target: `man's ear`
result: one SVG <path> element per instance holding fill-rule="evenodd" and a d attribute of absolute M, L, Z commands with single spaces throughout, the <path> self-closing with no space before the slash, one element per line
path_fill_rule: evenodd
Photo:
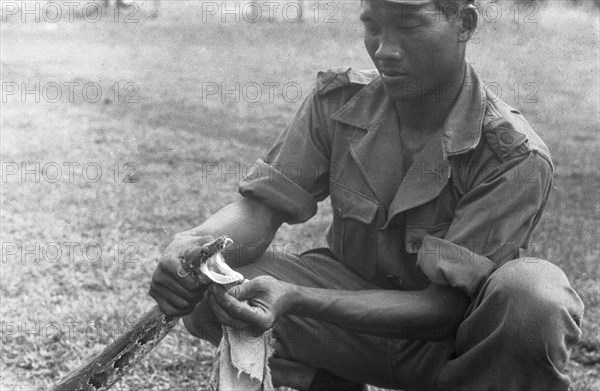
<path fill-rule="evenodd" d="M 472 4 L 467 4 L 461 8 L 460 13 L 461 27 L 459 35 L 459 41 L 463 42 L 467 42 L 472 36 L 477 28 L 479 15 L 476 7 Z"/>

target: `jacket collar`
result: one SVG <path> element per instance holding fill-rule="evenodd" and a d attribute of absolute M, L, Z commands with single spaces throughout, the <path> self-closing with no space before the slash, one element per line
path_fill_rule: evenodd
<path fill-rule="evenodd" d="M 445 154 L 449 156 L 464 153 L 475 148 L 481 138 L 482 126 L 485 112 L 486 96 L 483 85 L 471 64 L 467 62 L 465 75 L 461 89 L 453 106 L 442 128 L 442 141 Z M 348 102 L 332 115 L 332 119 L 359 128 L 370 131 L 388 115 L 391 110 L 395 110 L 395 103 L 385 92 L 381 77 L 377 76 L 373 81 L 362 89 Z M 442 91 L 439 98 L 443 99 L 444 91 Z"/>
<path fill-rule="evenodd" d="M 456 100 L 441 130 L 415 158 L 410 169 L 403 167 L 400 145 L 400 126 L 394 102 L 385 92 L 381 78 L 377 77 L 360 91 L 348 102 L 332 115 L 332 119 L 367 131 L 360 136 L 350 139 L 350 152 L 368 184 L 382 205 L 389 209 L 387 222 L 382 228 L 387 227 L 395 216 L 404 211 L 426 203 L 437 197 L 448 182 L 451 172 L 448 156 L 465 153 L 475 148 L 480 141 L 486 104 L 486 95 L 478 76 L 468 62 L 464 80 Z"/>

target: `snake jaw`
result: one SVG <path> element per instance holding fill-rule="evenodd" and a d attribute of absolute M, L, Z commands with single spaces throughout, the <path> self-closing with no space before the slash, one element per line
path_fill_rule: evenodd
<path fill-rule="evenodd" d="M 233 242 L 230 238 L 225 236 L 217 238 L 213 241 L 206 244 L 201 248 L 192 252 L 189 256 L 192 260 L 182 258 L 182 265 L 183 269 L 194 276 L 201 284 L 208 284 L 212 282 L 223 285 L 237 283 L 243 281 L 244 277 L 239 273 L 231 269 L 226 263 L 221 253 L 226 248 L 230 246 Z"/>
<path fill-rule="evenodd" d="M 202 262 L 199 269 L 201 274 L 200 282 L 204 283 L 208 283 L 212 282 L 223 285 L 241 282 L 245 279 L 241 274 L 231 269 L 226 263 L 221 253 L 219 251 L 204 262 Z"/>

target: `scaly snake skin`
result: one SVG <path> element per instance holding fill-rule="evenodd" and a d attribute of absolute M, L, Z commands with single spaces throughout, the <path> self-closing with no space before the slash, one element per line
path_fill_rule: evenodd
<path fill-rule="evenodd" d="M 139 321 L 126 332 L 81 368 L 71 373 L 52 388 L 52 391 L 101 391 L 110 389 L 115 383 L 133 367 L 168 334 L 181 318 L 167 316 L 156 305 L 141 317 Z M 223 236 L 201 247 L 198 257 L 194 256 L 193 262 L 182 258 L 182 268 L 203 283 L 207 282 L 206 275 L 201 271 L 201 267 L 209 258 L 219 253 L 232 243 L 231 239 Z"/>

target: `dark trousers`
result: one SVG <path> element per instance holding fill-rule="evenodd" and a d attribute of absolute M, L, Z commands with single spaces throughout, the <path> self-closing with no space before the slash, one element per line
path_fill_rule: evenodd
<path fill-rule="evenodd" d="M 564 373 L 572 347 L 580 339 L 583 304 L 560 269 L 549 262 L 531 258 L 523 258 L 508 262 L 492 273 L 474 298 L 455 334 L 443 341 L 392 339 L 366 335 L 350 331 L 329 323 L 293 316 L 286 316 L 279 321 L 273 331 L 292 359 L 316 368 L 323 368 L 344 378 L 381 387 L 409 390 L 472 391 L 496 390 L 549 391 L 568 390 L 570 381 Z M 266 253 L 254 263 L 237 269 L 248 279 L 261 275 L 270 275 L 285 281 L 308 287 L 345 290 L 381 289 L 344 266 L 324 250 L 296 256 Z M 185 325 L 193 335 L 218 343 L 221 333 L 221 327 L 207 304 L 201 302 L 193 313 L 184 318 Z"/>

